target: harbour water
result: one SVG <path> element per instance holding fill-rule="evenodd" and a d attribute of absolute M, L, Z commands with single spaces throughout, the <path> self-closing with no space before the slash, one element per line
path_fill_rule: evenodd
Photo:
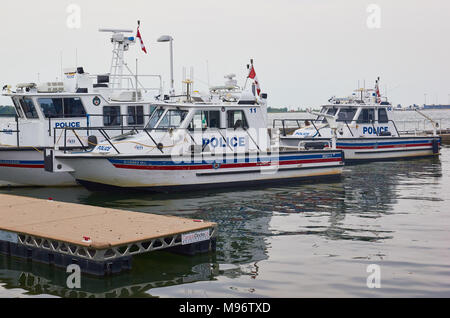
<path fill-rule="evenodd" d="M 101 279 L 82 276 L 81 289 L 71 290 L 66 287 L 66 273 L 46 266 L 0 256 L 0 297 L 127 297 L 366 297 L 413 297 L 450 296 L 450 149 L 444 146 L 440 158 L 368 163 L 346 167 L 341 180 L 330 183 L 283 185 L 269 187 L 173 194 L 119 193 L 93 193 L 80 187 L 68 188 L 25 188 L 0 190 L 5 193 L 99 206 L 200 219 L 217 222 L 219 226 L 217 253 L 193 257 L 157 252 L 135 258 L 133 271 L 123 275 Z M 368 288 L 367 280 L 371 273 L 366 270 L 370 264 L 379 265 L 381 288 Z M 422 119 L 412 112 L 395 112 L 397 120 Z M 433 118 L 450 118 L 450 111 L 428 111 Z M 281 117 L 303 118 L 306 114 L 285 114 Z"/>

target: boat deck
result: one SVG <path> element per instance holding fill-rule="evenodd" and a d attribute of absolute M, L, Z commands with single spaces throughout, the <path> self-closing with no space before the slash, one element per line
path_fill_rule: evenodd
<path fill-rule="evenodd" d="M 215 243 L 217 232 L 217 224 L 213 223 L 176 217 L 133 212 L 91 206 L 0 194 L 0 253 L 34 260 L 61 267 L 74 263 L 79 264 L 82 271 L 96 275 L 103 275 L 131 268 L 131 256 L 156 250 L 167 249 L 171 251 L 189 254 L 205 253 L 215 249 Z"/>

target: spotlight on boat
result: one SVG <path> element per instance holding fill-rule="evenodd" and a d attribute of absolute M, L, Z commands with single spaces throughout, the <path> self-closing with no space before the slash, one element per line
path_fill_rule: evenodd
<path fill-rule="evenodd" d="M 173 41 L 173 38 L 171 36 L 167 35 L 162 35 L 164 36 L 160 36 L 157 41 L 158 42 L 168 42 Z"/>

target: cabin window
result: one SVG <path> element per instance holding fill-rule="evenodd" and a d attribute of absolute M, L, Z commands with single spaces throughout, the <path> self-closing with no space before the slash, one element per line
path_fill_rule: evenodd
<path fill-rule="evenodd" d="M 360 123 L 372 123 L 375 119 L 375 113 L 374 109 L 362 109 L 358 119 L 357 122 Z"/>
<path fill-rule="evenodd" d="M 18 100 L 15 98 L 11 99 L 13 100 L 14 106 L 16 110 L 16 114 L 17 114 L 19 118 L 24 118 L 24 115 L 19 103 L 18 104 Z"/>
<path fill-rule="evenodd" d="M 388 117 L 387 112 L 385 108 L 379 108 L 378 111 L 378 122 L 381 123 L 388 123 Z"/>
<path fill-rule="evenodd" d="M 330 108 L 323 108 L 321 112 L 322 113 L 326 113 L 328 115 L 332 115 L 332 116 L 336 115 L 338 109 L 334 107 Z M 322 121 L 322 123 L 327 123 L 326 117 L 320 116 L 319 118 L 318 116 L 318 121 Z"/>
<path fill-rule="evenodd" d="M 33 102 L 32 99 L 28 98 L 23 98 L 19 100 L 22 107 L 24 113 L 27 119 L 38 119 L 39 117 L 36 110 Z"/>
<path fill-rule="evenodd" d="M 162 108 L 155 110 L 152 115 L 150 119 L 148 124 L 147 124 L 146 128 L 155 128 L 156 126 L 156 125 L 162 116 L 164 112 L 164 109 L 160 109 Z"/>
<path fill-rule="evenodd" d="M 186 117 L 188 113 L 188 111 L 182 110 L 168 110 L 158 126 L 158 128 L 178 128 L 184 120 Z"/>
<path fill-rule="evenodd" d="M 128 106 L 128 119 L 127 121 L 129 126 L 132 126 L 137 125 L 135 126 L 143 125 L 144 123 L 144 113 L 143 106 Z"/>
<path fill-rule="evenodd" d="M 76 117 L 82 117 L 86 116 L 86 112 L 80 98 L 65 98 L 63 99 L 64 111 L 64 116 L 65 118 Z"/>
<path fill-rule="evenodd" d="M 331 108 L 328 108 L 326 112 L 326 114 L 331 115 L 335 116 L 334 115 L 336 114 L 337 110 L 337 108 L 333 108 L 335 107 Z"/>
<path fill-rule="evenodd" d="M 104 126 L 117 126 L 121 125 L 121 119 L 120 106 L 104 106 L 103 109 L 103 118 Z"/>
<path fill-rule="evenodd" d="M 38 101 L 41 109 L 43 113 L 46 118 L 53 118 L 62 117 L 64 116 L 63 105 L 62 99 L 43 98 L 39 98 Z"/>
<path fill-rule="evenodd" d="M 188 128 L 190 130 L 202 129 L 213 128 L 220 128 L 220 111 L 196 111 L 192 120 Z"/>
<path fill-rule="evenodd" d="M 158 107 L 154 106 L 150 106 L 150 110 L 149 112 L 150 118 L 151 116 L 156 109 Z"/>
<path fill-rule="evenodd" d="M 46 118 L 65 118 L 84 117 L 86 114 L 85 110 L 80 98 L 39 98 L 38 102 L 43 113 Z"/>
<path fill-rule="evenodd" d="M 232 111 L 227 111 L 227 127 L 235 129 L 239 128 L 243 128 L 245 129 L 249 128 L 245 115 L 243 110 L 230 110 Z"/>
<path fill-rule="evenodd" d="M 341 108 L 338 114 L 338 118 L 337 121 L 341 121 L 350 122 L 352 121 L 356 113 L 356 109 L 350 108 Z"/>

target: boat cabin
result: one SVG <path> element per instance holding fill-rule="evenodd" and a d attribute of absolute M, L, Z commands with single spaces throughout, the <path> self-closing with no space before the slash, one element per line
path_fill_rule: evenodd
<path fill-rule="evenodd" d="M 140 153 L 144 154 L 155 153 L 171 154 L 172 150 L 178 146 L 183 153 L 189 152 L 192 146 L 197 146 L 196 151 L 203 152 L 242 152 L 266 150 L 270 144 L 269 139 L 266 116 L 266 99 L 268 95 L 264 94 L 258 101 L 252 94 L 248 95 L 243 92 L 241 98 L 238 102 L 223 102 L 219 103 L 209 102 L 183 102 L 179 103 L 169 102 L 154 104 L 155 109 L 144 129 L 133 132 L 107 140 L 103 140 L 99 146 L 95 148 L 93 152 L 106 153 L 122 153 L 133 154 Z"/>
<path fill-rule="evenodd" d="M 133 127 L 143 127 L 147 122 L 154 108 L 151 104 L 155 101 L 155 97 L 163 98 L 162 80 L 160 75 L 133 74 L 124 61 L 124 53 L 128 50 L 129 46 L 135 43 L 135 38 L 123 35 L 133 30 L 121 30 L 109 29 L 99 31 L 112 33 L 111 42 L 113 46 L 113 58 L 110 72 L 97 75 L 86 73 L 83 67 L 70 68 L 64 69 L 63 81 L 18 84 L 14 91 L 10 85 L 3 86 L 3 95 L 11 98 L 16 111 L 15 118 L 0 118 L 0 144 L 10 147 L 52 147 L 55 143 L 59 146 L 66 146 L 75 145 L 81 139 L 86 146 L 89 131 L 76 133 L 71 131 L 64 131 L 65 136 L 57 135 L 60 128 L 118 127 L 129 130 Z M 123 74 L 124 69 L 128 69 L 129 74 Z"/>
<path fill-rule="evenodd" d="M 332 134 L 328 122 L 327 117 L 333 116 L 338 124 L 337 137 L 346 138 L 394 137 L 399 136 L 396 126 L 391 118 L 393 107 L 387 100 L 377 96 L 374 92 L 376 90 L 362 89 L 356 91 L 361 93 L 361 95 L 357 94 L 346 98 L 332 98 L 329 100 L 330 104 L 323 105 L 316 119 L 307 121 L 304 127 L 297 130 L 292 135 L 296 137 L 313 138 L 330 138 Z M 319 114 L 329 115 L 324 116 Z"/>

